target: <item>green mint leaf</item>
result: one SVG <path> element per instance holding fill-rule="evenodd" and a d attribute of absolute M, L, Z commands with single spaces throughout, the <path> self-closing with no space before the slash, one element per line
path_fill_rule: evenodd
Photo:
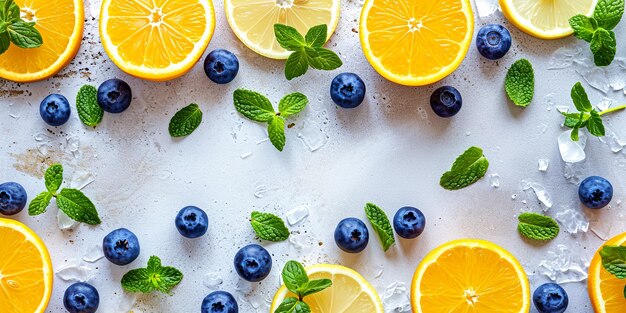
<path fill-rule="evenodd" d="M 278 150 L 282 152 L 286 142 L 285 131 L 284 133 L 285 122 L 284 118 L 280 116 L 276 116 L 269 122 L 268 129 L 268 134 L 270 141 L 274 146 Z"/>
<path fill-rule="evenodd" d="M 148 262 L 147 268 L 134 269 L 126 273 L 122 278 L 121 282 L 123 289 L 129 292 L 137 292 L 148 293 L 157 290 L 171 295 L 171 290 L 183 280 L 183 274 L 179 270 L 173 267 L 166 266 L 166 267 L 161 266 L 161 260 L 155 256 L 151 256 Z"/>
<path fill-rule="evenodd" d="M 572 141 L 578 141 L 579 139 L 579 126 L 575 126 L 572 130 L 570 134 L 570 137 Z"/>
<path fill-rule="evenodd" d="M 590 112 L 593 108 L 593 107 L 584 88 L 580 82 L 578 82 L 571 88 L 571 97 L 574 104 L 576 108 L 579 112 Z"/>
<path fill-rule="evenodd" d="M 325 44 L 327 37 L 327 24 L 322 24 L 313 27 L 309 29 L 305 37 L 306 44 L 311 47 L 321 47 Z"/>
<path fill-rule="evenodd" d="M 624 288 L 624 293 L 623 291 L 624 295 L 625 300 L 626 298 L 626 285 Z"/>
<path fill-rule="evenodd" d="M 607 66 L 611 64 L 615 56 L 616 52 L 616 40 L 614 32 L 610 30 L 599 28 L 594 34 L 590 46 L 591 50 L 594 56 L 594 62 L 596 66 Z"/>
<path fill-rule="evenodd" d="M 282 98 L 279 104 L 279 112 L 282 117 L 286 118 L 290 116 L 294 115 L 300 112 L 305 108 L 308 103 L 308 98 L 304 94 L 300 93 L 291 93 Z"/>
<path fill-rule="evenodd" d="M 152 274 L 151 279 L 153 283 L 157 285 L 156 289 L 161 292 L 166 294 L 171 295 L 171 290 L 182 281 L 183 277 L 182 272 L 175 268 L 168 266 L 160 267 L 158 272 Z"/>
<path fill-rule="evenodd" d="M 264 240 L 275 242 L 284 241 L 289 237 L 290 233 L 286 226 L 285 227 L 284 221 L 277 216 L 269 213 L 262 213 L 257 211 L 253 211 L 251 215 L 251 225 L 258 237 Z"/>
<path fill-rule="evenodd" d="M 43 42 L 41 35 L 34 27 L 34 23 L 25 22 L 20 20 L 20 21 L 15 22 L 7 27 L 7 31 L 9 35 L 10 41 L 20 48 L 37 48 L 41 46 Z"/>
<path fill-rule="evenodd" d="M 64 188 L 57 196 L 57 204 L 60 210 L 62 211 L 71 218 L 76 221 L 92 225 L 96 225 L 101 223 L 98 213 L 94 205 L 89 198 L 86 197 L 81 191 L 76 189 Z"/>
<path fill-rule="evenodd" d="M 309 278 L 303 265 L 296 261 L 290 261 L 287 262 L 283 268 L 282 273 L 282 279 L 284 283 L 288 290 L 294 293 L 298 294 L 301 287 L 305 284 L 309 282 Z"/>
<path fill-rule="evenodd" d="M 285 65 L 285 76 L 288 81 L 296 77 L 304 75 L 307 71 L 309 66 L 307 53 L 305 51 L 303 47 L 301 49 L 293 52 L 288 58 Z"/>
<path fill-rule="evenodd" d="M 268 122 L 272 120 L 275 115 L 274 109 L 269 99 L 259 93 L 244 89 L 236 89 L 233 95 L 235 108 L 240 113 L 249 119 L 259 122 Z"/>
<path fill-rule="evenodd" d="M 605 128 L 603 124 L 601 116 L 599 115 L 597 111 L 593 110 L 591 112 L 591 116 L 588 121 L 587 128 L 591 134 L 597 137 L 601 137 L 605 136 Z"/>
<path fill-rule="evenodd" d="M 274 312 L 275 313 L 310 313 L 311 311 L 310 307 L 305 303 L 301 301 L 294 297 L 289 297 L 284 300 Z"/>
<path fill-rule="evenodd" d="M 580 121 L 580 113 L 571 113 L 559 112 L 565 117 L 564 126 L 571 128 L 572 128 L 578 125 Z"/>
<path fill-rule="evenodd" d="M 12 24 L 10 23 L 12 22 L 7 22 L 3 20 L 3 17 L 0 17 L 0 33 L 5 33 L 7 31 L 7 27 Z M 7 35 L 8 37 L 8 34 Z"/>
<path fill-rule="evenodd" d="M 308 57 L 307 59 L 310 66 L 316 69 L 321 70 L 333 70 L 340 67 L 343 63 L 336 53 L 328 49 L 320 47 L 315 47 L 314 49 L 317 53 L 317 57 Z"/>
<path fill-rule="evenodd" d="M 41 193 L 32 200 L 29 205 L 28 212 L 30 216 L 33 216 L 41 214 L 45 212 L 53 196 L 53 194 L 49 192 L 46 191 Z"/>
<path fill-rule="evenodd" d="M 316 50 L 316 48 L 306 46 L 302 48 L 304 51 L 307 57 L 307 63 L 311 58 L 315 58 L 319 57 L 319 53 Z"/>
<path fill-rule="evenodd" d="M 520 59 L 513 64 L 506 74 L 505 85 L 505 90 L 509 98 L 516 106 L 527 107 L 533 99 L 534 91 L 534 72 L 531 63 L 526 59 Z"/>
<path fill-rule="evenodd" d="M 274 30 L 275 36 L 277 40 L 281 47 L 287 50 L 291 51 L 295 51 L 299 49 L 306 44 L 305 38 L 293 27 L 281 24 L 274 24 Z"/>
<path fill-rule="evenodd" d="M 0 54 L 2 54 L 7 51 L 10 46 L 10 39 L 8 33 L 4 32 L 3 32 L 1 33 L 0 34 Z"/>
<path fill-rule="evenodd" d="M 144 268 L 140 268 L 131 270 L 125 274 L 122 278 L 121 283 L 123 289 L 129 292 L 136 292 L 149 293 L 155 289 L 154 285 L 150 282 L 150 277 L 147 270 Z"/>
<path fill-rule="evenodd" d="M 172 137 L 182 137 L 187 136 L 194 132 L 202 122 L 202 112 L 197 104 L 192 103 L 175 113 L 175 115 L 171 119 L 168 127 L 169 133 Z"/>
<path fill-rule="evenodd" d="M 626 246 L 605 246 L 600 250 L 600 254 L 602 261 L 603 267 L 610 273 L 615 276 L 619 279 L 626 279 Z"/>
<path fill-rule="evenodd" d="M 97 90 L 94 86 L 90 85 L 83 85 L 79 90 L 76 99 L 76 105 L 79 117 L 81 121 L 85 125 L 93 127 L 97 126 L 101 121 L 103 117 L 104 111 L 100 106 L 97 101 Z"/>
<path fill-rule="evenodd" d="M 489 166 L 489 162 L 483 154 L 483 150 L 475 146 L 471 147 L 458 157 L 453 164 L 451 170 L 443 174 L 440 180 L 440 185 L 444 188 L 450 190 L 456 190 L 464 188 L 474 183 L 484 176 Z"/>
<path fill-rule="evenodd" d="M 597 28 L 597 21 L 593 18 L 591 18 L 581 14 L 579 14 L 569 19 L 569 23 L 572 28 L 574 32 L 574 36 L 587 42 L 591 42 L 594 33 Z"/>
<path fill-rule="evenodd" d="M 63 180 L 63 168 L 61 164 L 52 164 L 46 171 L 44 175 L 45 184 L 46 188 L 49 192 L 53 194 L 57 192 L 61 185 Z"/>
<path fill-rule="evenodd" d="M 317 280 L 313 280 L 309 281 L 301 286 L 300 289 L 299 294 L 301 298 L 303 298 L 309 295 L 320 292 L 332 286 L 332 281 L 329 279 L 319 279 Z"/>
<path fill-rule="evenodd" d="M 372 225 L 378 236 L 381 242 L 384 251 L 386 252 L 395 242 L 394 233 L 389 220 L 385 212 L 377 206 L 371 203 L 367 203 L 365 207 L 365 212 L 368 219 Z"/>
<path fill-rule="evenodd" d="M 537 240 L 550 240 L 555 238 L 559 232 L 559 226 L 557 222 L 550 217 L 534 213 L 521 213 L 518 218 L 519 222 L 518 227 L 518 231 L 526 238 Z"/>
<path fill-rule="evenodd" d="M 7 21 L 12 23 L 16 22 L 20 20 L 20 9 L 16 3 L 12 0 L 7 0 L 5 3 L 5 21 Z"/>
<path fill-rule="evenodd" d="M 615 28 L 620 21 L 624 12 L 624 7 L 625 5 L 624 0 L 599 0 L 594 10 L 593 17 L 597 20 L 598 26 L 608 30 Z"/>

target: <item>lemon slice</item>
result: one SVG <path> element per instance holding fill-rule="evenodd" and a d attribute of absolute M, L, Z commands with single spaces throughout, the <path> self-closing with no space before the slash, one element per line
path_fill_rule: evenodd
<path fill-rule="evenodd" d="M 530 35 L 543 39 L 556 39 L 565 37 L 573 33 L 568 21 L 572 17 L 578 14 L 591 16 L 598 0 L 499 0 L 500 6 L 507 19 L 518 28 Z"/>
<path fill-rule="evenodd" d="M 588 291 L 595 313 L 624 313 L 626 306 L 626 300 L 624 296 L 624 290 L 626 287 L 626 280 L 619 279 L 604 269 L 599 251 L 603 248 L 601 246 L 594 256 L 590 264 L 588 274 Z M 626 246 L 626 232 L 609 239 L 604 245 L 611 246 Z"/>
<path fill-rule="evenodd" d="M 332 286 L 318 293 L 307 296 L 304 300 L 310 306 L 312 313 L 336 313 L 340 312 L 345 313 L 384 313 L 381 300 L 373 287 L 359 274 L 353 270 L 339 265 L 321 264 L 305 268 L 310 280 L 319 279 L 329 279 L 333 282 Z M 288 291 L 286 287 L 282 286 L 275 295 L 271 307 L 270 312 L 274 312 L 285 298 L 296 296 Z"/>
<path fill-rule="evenodd" d="M 339 21 L 340 9 L 340 0 L 257 0 L 253 1 L 247 0 L 225 0 L 224 5 L 228 22 L 235 35 L 250 49 L 263 56 L 275 59 L 287 59 L 291 52 L 284 50 L 276 41 L 274 33 L 274 25 L 278 23 L 295 27 L 301 34 L 305 34 L 309 28 L 321 24 L 326 24 L 328 28 L 328 39 L 333 34 Z"/>

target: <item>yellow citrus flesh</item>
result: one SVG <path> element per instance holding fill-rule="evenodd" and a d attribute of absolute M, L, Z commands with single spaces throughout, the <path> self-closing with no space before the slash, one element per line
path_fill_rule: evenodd
<path fill-rule="evenodd" d="M 83 32 L 84 20 L 84 9 L 82 0 L 14 0 L 21 9 L 21 18 L 27 21 L 32 21 L 36 22 L 35 28 L 42 34 L 43 43 L 40 48 L 24 49 L 11 44 L 9 49 L 0 56 L 0 77 L 17 82 L 29 82 L 41 80 L 51 77 L 69 64 L 79 50 Z"/>
<path fill-rule="evenodd" d="M 568 0 L 499 0 L 500 6 L 506 18 L 518 28 L 530 35 L 543 39 L 556 39 L 565 37 L 573 33 L 568 21 L 572 17 L 578 14 L 590 16 L 596 6 L 597 0 L 578 0 L 574 1 Z"/>
<path fill-rule="evenodd" d="M 601 258 L 599 252 L 602 248 L 601 246 L 594 256 L 590 264 L 588 275 L 588 291 L 595 313 L 623 313 L 626 309 L 626 300 L 624 297 L 624 289 L 626 285 L 626 281 L 618 278 L 611 274 L 603 268 Z M 603 245 L 612 246 L 626 246 L 626 232 L 609 240 Z"/>
<path fill-rule="evenodd" d="M 469 0 L 366 0 L 360 17 L 360 39 L 363 51 L 367 59 L 377 72 L 392 82 L 412 86 L 426 85 L 439 81 L 457 69 L 465 57 L 470 46 L 474 27 L 473 14 Z"/>
<path fill-rule="evenodd" d="M 384 313 L 383 307 L 379 297 L 374 288 L 359 274 L 353 270 L 339 265 L 320 264 L 305 268 L 310 279 L 331 279 L 333 284 L 328 288 L 321 292 L 306 297 L 305 302 L 310 306 L 312 313 L 335 313 L 339 312 L 346 313 Z M 275 295 L 271 307 L 270 312 L 274 312 L 286 297 L 297 297 L 282 286 Z"/>
<path fill-rule="evenodd" d="M 30 229 L 21 223 L 13 220 L 0 218 L 0 267 L 0 306 L 3 312 L 22 313 L 41 313 L 45 311 L 51 296 L 53 281 L 52 265 L 48 251 L 41 239 Z"/>
<path fill-rule="evenodd" d="M 328 27 L 328 39 L 332 35 L 339 21 L 340 5 L 340 0 L 257 0 L 253 1 L 247 0 L 225 0 L 224 5 L 228 22 L 235 35 L 249 48 L 259 54 L 273 59 L 286 59 L 292 53 L 282 48 L 275 39 L 274 25 L 278 23 L 295 27 L 303 36 L 311 27 L 325 23 Z"/>
<path fill-rule="evenodd" d="M 467 312 L 482 313 L 527 313 L 530 308 L 530 292 L 528 279 L 523 269 L 515 257 L 502 248 L 490 242 L 472 239 L 464 239 L 450 242 L 439 247 L 431 252 L 422 260 L 415 273 L 412 284 L 411 297 L 413 313 L 463 313 Z"/>
<path fill-rule="evenodd" d="M 210 0 L 103 0 L 100 19 L 100 35 L 105 50 L 113 62 L 121 69 L 131 75 L 141 78 L 156 81 L 161 81 L 173 79 L 183 75 L 200 59 L 211 39 L 215 26 L 215 17 L 213 5 Z"/>

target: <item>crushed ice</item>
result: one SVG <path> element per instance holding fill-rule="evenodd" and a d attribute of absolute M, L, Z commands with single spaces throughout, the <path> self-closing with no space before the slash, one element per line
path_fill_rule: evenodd
<path fill-rule="evenodd" d="M 538 162 L 538 170 L 542 172 L 546 172 L 549 166 L 549 159 L 539 159 Z"/>
<path fill-rule="evenodd" d="M 566 209 L 568 210 L 561 211 L 555 214 L 556 219 L 562 226 L 565 231 L 571 234 L 583 233 L 588 231 L 589 227 L 589 222 L 586 217 L 582 213 L 577 210 L 573 209 Z"/>
<path fill-rule="evenodd" d="M 267 186 L 262 184 L 257 186 L 256 187 L 254 192 L 254 196 L 257 198 L 263 198 L 265 193 L 267 192 Z"/>
<path fill-rule="evenodd" d="M 104 256 L 103 249 L 101 245 L 97 244 L 93 245 L 91 245 L 87 250 L 82 258 L 83 261 L 91 263 L 94 263 L 105 257 Z"/>
<path fill-rule="evenodd" d="M 203 282 L 206 287 L 210 289 L 215 290 L 219 289 L 220 287 L 223 283 L 223 279 L 218 273 L 212 272 L 214 273 L 207 273 L 204 277 L 204 278 Z"/>
<path fill-rule="evenodd" d="M 499 188 L 500 186 L 500 175 L 496 173 L 490 175 L 489 178 L 490 183 L 493 188 Z"/>
<path fill-rule="evenodd" d="M 301 205 L 286 213 L 287 220 L 290 226 L 291 225 L 292 226 L 297 224 L 301 222 L 307 218 L 309 214 L 309 211 L 307 206 L 305 205 Z"/>
<path fill-rule="evenodd" d="M 550 195 L 543 185 L 532 181 L 526 180 L 522 180 L 522 186 L 523 190 L 532 190 L 535 194 L 538 200 L 544 207 L 544 211 L 552 207 L 553 203 Z"/>
<path fill-rule="evenodd" d="M 72 229 L 78 225 L 79 223 L 68 216 L 62 211 L 59 208 L 57 211 L 57 219 L 58 227 L 62 230 L 67 230 Z"/>
<path fill-rule="evenodd" d="M 579 133 L 579 141 L 573 141 L 570 136 L 571 131 L 567 130 L 559 135 L 558 140 L 558 144 L 561 157 L 565 163 L 576 163 L 585 160 L 586 156 L 584 149 L 585 149 L 587 138 L 586 132 L 582 129 Z"/>
<path fill-rule="evenodd" d="M 382 299 L 385 311 L 385 312 L 390 313 L 398 313 L 411 312 L 410 298 L 406 284 L 402 282 L 394 282 L 387 286 L 384 292 Z"/>
<path fill-rule="evenodd" d="M 80 260 L 76 259 L 68 260 L 68 263 L 58 269 L 55 273 L 58 277 L 64 281 L 75 282 L 82 282 L 87 281 L 94 277 L 95 274 L 93 269 L 89 267 L 82 264 Z"/>
<path fill-rule="evenodd" d="M 587 277 L 588 262 L 579 254 L 575 253 L 564 245 L 558 244 L 555 250 L 551 250 L 547 252 L 547 258 L 541 261 L 537 269 L 539 273 L 544 275 L 559 284 L 584 281 Z"/>

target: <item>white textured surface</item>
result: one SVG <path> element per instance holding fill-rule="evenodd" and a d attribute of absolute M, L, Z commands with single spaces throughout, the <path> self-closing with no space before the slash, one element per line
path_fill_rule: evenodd
<path fill-rule="evenodd" d="M 590 232 L 573 235 L 563 232 L 550 243 L 538 244 L 522 239 L 516 232 L 517 214 L 522 211 L 542 212 L 536 197 L 521 190 L 524 178 L 542 184 L 551 195 L 554 204 L 547 214 L 579 206 L 576 186 L 565 179 L 557 144 L 562 118 L 553 106 L 570 106 L 569 88 L 582 77 L 571 67 L 560 70 L 547 70 L 553 52 L 563 46 L 577 46 L 576 38 L 545 42 L 520 32 L 498 14 L 478 20 L 476 30 L 488 22 L 501 22 L 511 30 L 514 45 L 504 59 L 494 62 L 481 58 L 473 45 L 462 67 L 442 82 L 423 88 L 402 87 L 383 80 L 367 63 L 358 45 L 359 1 L 343 1 L 340 25 L 328 46 L 340 53 L 345 65 L 335 72 L 310 71 L 304 77 L 287 82 L 282 74 L 284 63 L 259 57 L 240 44 L 227 25 L 220 1 L 216 1 L 217 29 L 208 50 L 226 48 L 237 53 L 242 67 L 236 80 L 222 87 L 207 80 L 199 63 L 185 77 L 166 83 L 145 82 L 122 74 L 104 54 L 97 35 L 97 7 L 88 1 L 85 39 L 76 60 L 57 77 L 42 82 L 20 85 L 1 81 L 0 144 L 0 181 L 13 180 L 24 185 L 31 199 L 44 188 L 41 178 L 45 163 L 62 162 L 66 169 L 66 185 L 83 186 L 92 174 L 96 179 L 82 190 L 97 204 L 103 223 L 99 227 L 77 226 L 70 230 L 60 231 L 54 205 L 43 216 L 29 217 L 25 211 L 15 217 L 35 229 L 49 247 L 56 270 L 84 258 L 109 230 L 124 226 L 134 231 L 141 241 L 141 256 L 129 266 L 119 267 L 102 260 L 81 265 L 94 269 L 92 282 L 101 293 L 101 313 L 121 312 L 133 297 L 123 294 L 118 281 L 127 270 L 144 265 L 151 254 L 160 256 L 164 264 L 179 267 L 186 275 L 172 297 L 160 294 L 138 295 L 136 309 L 146 312 L 199 312 L 201 299 L 212 290 L 206 286 L 207 275 L 224 279 L 219 288 L 232 292 L 238 298 L 241 312 L 268 312 L 266 304 L 278 287 L 280 269 L 289 258 L 312 264 L 320 262 L 340 263 L 358 269 L 383 295 L 386 287 L 398 281 L 408 284 L 416 266 L 428 251 L 449 240 L 467 237 L 489 239 L 517 255 L 529 274 L 533 289 L 547 279 L 534 273 L 541 260 L 561 243 L 587 260 L 602 242 L 591 230 L 605 238 L 626 230 L 625 208 L 617 202 L 625 197 L 626 152 L 614 153 L 596 138 L 589 138 L 586 162 L 576 169 L 580 175 L 603 175 L 614 183 L 615 195 L 612 208 L 594 212 L 581 208 L 591 221 Z M 363 206 L 369 201 L 379 204 L 391 215 L 404 204 L 418 207 L 427 215 L 427 229 L 417 241 L 402 241 L 385 255 L 373 235 L 365 252 L 356 256 L 342 254 L 333 243 L 332 231 L 339 220 L 352 215 L 364 219 Z M 75 113 L 64 127 L 50 128 L 41 121 L 37 108 L 42 97 L 55 91 L 73 99 L 79 87 L 87 82 L 96 85 L 111 77 L 121 77 L 133 87 L 134 99 L 130 109 L 119 115 L 106 114 L 96 130 L 83 127 Z M 296 233 L 290 242 L 263 244 L 275 258 L 271 277 L 251 288 L 239 282 L 231 261 L 238 248 L 256 241 L 247 219 L 251 211 L 261 209 L 282 215 L 302 204 L 309 208 L 309 219 L 289 228 Z M 232 92 L 240 87 L 258 90 L 276 102 L 286 93 L 300 91 L 308 96 L 312 103 L 287 131 L 286 151 L 279 153 L 265 140 L 265 127 L 237 116 L 232 105 Z M 470 187 L 453 193 L 438 186 L 439 176 L 448 169 L 455 157 L 471 145 L 481 146 L 491 163 L 487 177 Z M 507 100 L 502 86 L 507 67 L 520 57 L 530 58 L 536 69 L 536 92 L 534 102 L 526 109 L 515 108 Z M 334 107 L 328 93 L 331 79 L 341 71 L 357 72 L 368 87 L 366 101 L 357 109 L 345 110 Z M 206 209 L 211 223 L 207 235 L 194 241 L 181 238 L 172 222 L 177 211 L 188 204 Z M 175 110 L 196 101 L 204 112 L 204 122 L 194 134 L 182 140 L 172 140 L 166 128 Z M 463 110 L 452 119 L 439 119 L 431 112 L 428 100 L 433 89 L 445 84 L 456 86 L 464 96 Z M 570 296 L 570 312 L 591 312 L 585 283 L 564 284 Z M 55 290 L 47 312 L 62 312 L 62 295 L 68 284 L 55 276 Z M 622 138 L 626 137 L 626 112 L 610 116 L 610 127 Z M 594 104 L 607 96 L 623 102 L 623 92 L 601 93 L 585 84 Z M 623 24 L 618 27 L 618 56 L 625 56 Z M 537 171 L 538 159 L 550 159 L 548 172 Z M 491 188 L 488 175 L 499 174 L 500 188 Z M 551 104 L 543 99 L 550 94 Z"/>

